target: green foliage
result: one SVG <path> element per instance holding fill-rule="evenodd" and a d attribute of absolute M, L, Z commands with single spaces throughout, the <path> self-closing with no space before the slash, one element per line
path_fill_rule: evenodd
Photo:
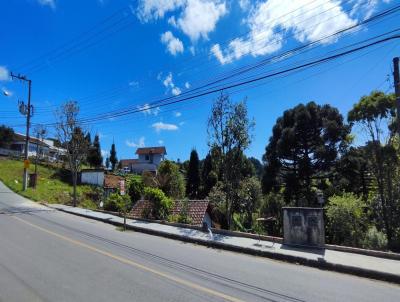
<path fill-rule="evenodd" d="M 329 198 L 328 204 L 326 207 L 327 225 L 328 235 L 332 243 L 337 244 L 341 244 L 353 246 L 359 246 L 366 228 L 367 221 L 365 213 L 365 205 L 363 201 L 352 193 L 345 193 L 341 196 L 334 196 Z"/>
<path fill-rule="evenodd" d="M 201 175 L 202 193 L 202 197 L 206 197 L 210 192 L 211 190 L 216 184 L 218 180 L 218 167 L 216 163 L 216 159 L 213 159 L 211 151 L 210 153 L 208 153 L 203 162 L 202 166 Z"/>
<path fill-rule="evenodd" d="M 141 177 L 133 176 L 134 177 L 130 177 L 127 181 L 128 193 L 132 201 L 134 202 L 139 201 L 144 192 L 144 187 Z"/>
<path fill-rule="evenodd" d="M 110 158 L 109 158 L 111 165 L 112 170 L 114 171 L 117 163 L 118 163 L 117 154 L 114 142 L 111 147 L 110 154 Z"/>
<path fill-rule="evenodd" d="M 179 166 L 170 161 L 166 160 L 159 165 L 156 180 L 159 188 L 168 196 L 176 199 L 180 199 L 184 197 L 185 191 L 185 185 L 183 176 L 179 170 Z"/>
<path fill-rule="evenodd" d="M 375 226 L 371 226 L 367 231 L 363 240 L 361 244 L 362 247 L 367 249 L 382 250 L 386 250 L 388 242 L 386 236 L 383 232 L 378 231 L 376 227 Z"/>
<path fill-rule="evenodd" d="M 294 201 L 297 206 L 303 205 L 310 206 L 315 205 L 316 197 L 313 191 L 313 180 L 329 176 L 341 149 L 346 146 L 350 127 L 344 124 L 342 116 L 337 109 L 328 105 L 321 106 L 311 102 L 305 105 L 301 104 L 284 112 L 283 116 L 278 118 L 273 129 L 273 134 L 269 141 L 263 159 L 266 164 L 263 179 L 263 188 L 264 192 L 278 191 L 283 184 L 286 202 Z"/>
<path fill-rule="evenodd" d="M 187 170 L 186 185 L 186 194 L 189 198 L 193 199 L 197 199 L 199 197 L 200 191 L 200 167 L 199 158 L 196 150 L 194 149 L 193 149 L 190 154 L 190 158 Z"/>
<path fill-rule="evenodd" d="M 227 210 L 226 212 L 227 206 L 227 196 L 223 186 L 222 182 L 218 182 L 211 190 L 209 194 L 208 193 L 208 198 L 212 207 L 212 213 L 213 219 L 216 223 L 220 224 L 222 228 L 226 228 L 227 226 Z"/>
<path fill-rule="evenodd" d="M 253 157 L 249 157 L 248 159 L 252 164 L 255 170 L 255 172 L 256 176 L 260 179 L 262 178 L 263 170 L 264 168 L 262 163 L 257 158 Z"/>
<path fill-rule="evenodd" d="M 106 168 L 109 169 L 110 167 L 110 161 L 109 157 L 106 157 L 105 164 Z"/>
<path fill-rule="evenodd" d="M 182 206 L 179 214 L 175 215 L 169 215 L 168 217 L 168 221 L 173 222 L 181 223 L 186 224 L 191 224 L 192 222 L 192 220 L 188 213 L 189 207 L 188 201 L 189 200 L 185 199 L 182 201 Z"/>
<path fill-rule="evenodd" d="M 103 158 L 101 154 L 101 149 L 99 139 L 99 135 L 96 134 L 92 145 L 91 144 L 88 150 L 87 160 L 88 164 L 92 167 L 99 167 L 101 166 L 103 162 Z"/>
<path fill-rule="evenodd" d="M 153 209 L 152 216 L 156 219 L 167 219 L 170 212 L 173 206 L 173 200 L 166 196 L 163 191 L 157 188 L 153 188 L 147 187 L 145 188 L 144 189 L 144 196 L 146 200 L 148 200 L 153 203 Z"/>
<path fill-rule="evenodd" d="M 89 199 L 84 199 L 83 201 L 79 203 L 79 207 L 80 207 L 93 210 L 97 209 L 97 205 L 93 200 Z"/>
<path fill-rule="evenodd" d="M 119 211 L 119 207 L 120 197 L 119 193 L 111 193 L 107 199 L 104 204 L 104 210 L 108 211 L 112 211 L 115 212 Z"/>
<path fill-rule="evenodd" d="M 14 135 L 14 130 L 11 128 L 4 125 L 0 125 L 0 147 L 3 147 L 7 145 L 12 142 Z"/>
<path fill-rule="evenodd" d="M 244 227 L 250 229 L 253 224 L 252 217 L 253 219 L 253 214 L 258 207 L 259 209 L 261 199 L 262 197 L 261 186 L 260 182 L 257 177 L 253 176 L 245 179 L 240 182 L 239 194 L 239 198 L 240 202 L 238 212 L 246 214 L 243 222 Z"/>
<path fill-rule="evenodd" d="M 275 224 L 267 225 L 263 223 L 258 223 L 257 227 L 263 230 L 266 230 L 268 234 L 279 236 L 282 236 L 283 232 L 283 212 L 282 208 L 286 205 L 285 204 L 282 194 L 271 192 L 263 196 L 261 205 L 259 211 L 259 216 L 263 218 L 267 218 L 272 217 L 276 219 Z"/>

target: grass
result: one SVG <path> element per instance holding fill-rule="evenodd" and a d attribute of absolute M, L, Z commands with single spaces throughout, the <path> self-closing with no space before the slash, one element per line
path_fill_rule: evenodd
<path fill-rule="evenodd" d="M 71 203 L 72 186 L 70 183 L 70 179 L 68 171 L 62 169 L 49 166 L 38 165 L 38 177 L 36 189 L 28 187 L 26 191 L 22 191 L 23 160 L 19 160 L 0 158 L 0 180 L 13 191 L 32 200 L 42 202 L 67 204 Z M 95 207 L 93 201 L 84 198 L 85 194 L 92 192 L 92 187 L 87 185 L 79 185 L 77 188 L 78 196 L 80 196 L 81 204 L 88 207 Z M 34 173 L 34 165 L 32 162 L 29 169 L 29 173 Z"/>

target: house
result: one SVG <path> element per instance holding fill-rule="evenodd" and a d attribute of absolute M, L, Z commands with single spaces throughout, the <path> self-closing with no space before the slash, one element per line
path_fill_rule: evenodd
<path fill-rule="evenodd" d="M 212 227 L 213 225 L 211 217 L 211 209 L 210 204 L 208 200 L 189 200 L 187 206 L 187 214 L 191 221 L 191 224 L 197 226 L 203 226 L 203 223 L 206 223 L 208 227 Z M 133 206 L 129 216 L 136 219 L 141 219 L 152 218 L 151 214 L 153 207 L 152 201 L 144 200 L 139 200 Z M 171 212 L 172 215 L 177 215 L 181 214 L 184 203 L 184 200 L 176 200 L 172 209 Z"/>
<path fill-rule="evenodd" d="M 60 156 L 64 155 L 66 154 L 66 150 L 62 148 L 54 147 L 54 140 L 46 139 L 40 140 L 34 137 L 29 137 L 28 154 L 29 157 L 35 157 L 37 154 L 40 159 L 45 159 L 53 162 L 58 160 Z M 13 140 L 9 145 L 3 148 L 0 148 L 0 155 L 13 156 L 20 157 L 24 155 L 25 150 L 26 136 L 15 132 Z"/>
<path fill-rule="evenodd" d="M 167 154 L 166 149 L 163 145 L 159 147 L 150 147 L 138 148 L 136 152 L 139 158 L 135 159 L 124 159 L 120 161 L 121 169 L 126 173 L 132 173 L 141 174 L 145 171 L 148 171 L 156 173 L 157 169 L 161 162 L 165 159 L 165 155 Z"/>
<path fill-rule="evenodd" d="M 110 193 L 114 193 L 117 192 L 120 187 L 120 182 L 125 180 L 124 177 L 119 176 L 111 174 L 105 174 L 104 177 L 104 182 L 103 186 L 104 190 L 104 195 L 106 199 L 108 197 Z"/>
<path fill-rule="evenodd" d="M 83 184 L 87 184 L 99 186 L 103 186 L 105 180 L 105 176 L 104 169 L 82 169 L 80 174 L 81 176 L 81 183 Z"/>

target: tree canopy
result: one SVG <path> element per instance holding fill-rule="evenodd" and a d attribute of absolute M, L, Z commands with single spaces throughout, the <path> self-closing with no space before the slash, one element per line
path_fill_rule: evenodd
<path fill-rule="evenodd" d="M 263 192 L 277 191 L 283 185 L 286 202 L 294 201 L 295 205 L 311 205 L 315 202 L 316 198 L 312 188 L 316 181 L 326 178 L 337 160 L 340 149 L 346 147 L 350 127 L 344 123 L 343 118 L 337 109 L 328 105 L 318 105 L 312 101 L 306 104 L 300 104 L 295 107 L 284 112 L 283 116 L 277 119 L 273 132 L 266 149 L 263 159 L 265 166 L 263 181 Z"/>
<path fill-rule="evenodd" d="M 187 170 L 186 189 L 186 194 L 189 198 L 194 199 L 198 198 L 200 193 L 200 164 L 198 155 L 196 150 L 194 149 L 193 149 L 190 154 L 190 158 Z"/>

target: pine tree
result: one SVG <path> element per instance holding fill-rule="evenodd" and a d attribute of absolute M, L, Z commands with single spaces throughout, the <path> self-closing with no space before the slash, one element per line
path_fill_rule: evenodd
<path fill-rule="evenodd" d="M 110 154 L 110 159 L 109 159 L 111 163 L 112 169 L 113 170 L 115 170 L 115 168 L 117 164 L 118 160 L 116 155 L 116 153 L 117 155 L 116 150 L 114 142 L 111 147 Z"/>
<path fill-rule="evenodd" d="M 106 168 L 109 169 L 110 165 L 110 161 L 109 157 L 106 157 L 105 164 Z"/>
<path fill-rule="evenodd" d="M 93 144 L 89 149 L 87 160 L 90 166 L 95 167 L 99 167 L 101 166 L 103 162 L 103 158 L 101 154 L 101 149 L 98 135 L 96 135 L 94 139 Z"/>
<path fill-rule="evenodd" d="M 200 177 L 199 160 L 197 152 L 195 149 L 192 149 L 189 163 L 187 173 L 186 193 L 189 198 L 194 199 L 198 198 L 199 194 L 200 182 Z"/>

